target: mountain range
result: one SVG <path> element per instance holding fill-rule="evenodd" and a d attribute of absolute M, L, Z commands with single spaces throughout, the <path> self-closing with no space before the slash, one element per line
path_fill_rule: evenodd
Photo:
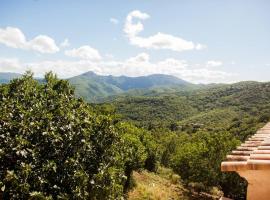
<path fill-rule="evenodd" d="M 152 91 L 170 91 L 187 90 L 194 89 L 202 87 L 202 85 L 197 85 L 178 78 L 174 76 L 161 74 L 156 74 L 145 76 L 136 77 L 120 76 L 115 76 L 109 75 L 107 76 L 95 74 L 95 73 L 90 71 L 90 72 L 85 73 L 68 79 L 71 84 L 75 87 L 75 91 L 77 95 L 84 98 L 90 102 L 95 102 L 107 97 L 124 93 L 129 92 L 137 93 L 137 92 L 154 90 Z M 0 73 L 0 83 L 6 83 L 13 79 L 21 76 L 21 74 L 13 73 Z"/>
<path fill-rule="evenodd" d="M 18 73 L 1 72 L 0 73 L 0 84 L 2 83 L 6 83 L 15 78 L 21 77 L 22 75 Z"/>
<path fill-rule="evenodd" d="M 76 88 L 76 93 L 80 96 L 84 97 L 87 101 L 97 101 L 102 98 L 114 95 L 122 94 L 128 92 L 135 92 L 142 91 L 157 90 L 161 91 L 166 90 L 179 90 L 179 89 L 183 90 L 187 89 L 196 88 L 200 86 L 186 81 L 170 75 L 159 74 L 155 74 L 147 76 L 134 77 L 122 76 L 111 76 L 113 75 L 106 76 L 98 75 L 93 72 L 88 72 L 81 75 L 73 77 L 69 79 L 70 83 Z"/>

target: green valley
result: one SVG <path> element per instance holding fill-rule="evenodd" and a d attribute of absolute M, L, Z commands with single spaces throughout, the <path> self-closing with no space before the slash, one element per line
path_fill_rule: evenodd
<path fill-rule="evenodd" d="M 234 148 L 270 119 L 270 83 L 244 82 L 232 84 L 193 85 L 184 81 L 165 76 L 165 80 L 154 76 L 139 78 L 118 78 L 107 76 L 100 77 L 92 73 L 88 73 L 70 80 L 59 80 L 50 72 L 42 81 L 34 79 L 30 73 L 1 85 L 1 135 L 7 139 L 1 146 L 5 154 L 1 154 L 1 162 L 7 172 L 2 171 L 1 185 L 3 194 L 6 199 L 15 190 L 20 195 L 49 199 L 61 195 L 68 198 L 80 194 L 82 199 L 117 199 L 131 195 L 133 199 L 140 194 L 156 199 L 154 190 L 161 190 L 167 195 L 178 195 L 186 199 L 198 198 L 205 195 L 204 199 L 214 199 L 224 195 L 236 199 L 245 199 L 246 182 L 234 173 L 221 173 L 220 164 L 228 152 Z M 76 189 L 78 182 L 73 185 L 68 183 L 68 179 L 80 181 L 80 189 Z M 168 169 L 171 174 L 163 178 L 160 169 Z M 32 181 L 41 178 L 42 182 L 32 187 Z M 36 152 L 42 151 L 49 153 L 42 158 Z M 157 184 L 155 188 L 147 188 L 147 184 Z M 58 177 L 59 181 L 49 178 L 53 174 Z M 70 163 L 64 165 L 60 164 L 59 159 Z M 135 80 L 144 80 L 138 87 Z M 99 103 L 95 103 L 95 97 L 101 97 Z M 171 180 L 172 176 L 174 182 L 171 186 L 167 186 Z M 120 85 L 126 85 L 130 80 L 130 87 Z M 67 157 L 61 158 L 64 151 Z M 36 171 L 39 167 L 43 174 Z M 59 189 L 51 188 L 56 184 Z M 18 164 L 12 164 L 14 158 Z M 75 92 L 70 84 L 75 85 Z M 29 104 L 33 109 L 28 111 Z M 71 173 L 71 168 L 77 172 Z M 61 174 L 57 169 L 62 168 Z M 18 180 L 25 180 L 24 184 Z M 87 191 L 91 191 L 91 197 Z M 90 164 L 91 168 L 86 166 Z"/>

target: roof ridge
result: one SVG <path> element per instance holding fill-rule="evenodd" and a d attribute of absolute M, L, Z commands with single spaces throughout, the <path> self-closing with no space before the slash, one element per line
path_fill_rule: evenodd
<path fill-rule="evenodd" d="M 227 160 L 222 162 L 221 165 L 221 170 L 224 171 L 231 171 L 254 170 L 270 170 L 270 122 L 268 122 L 265 126 L 261 128 L 252 136 L 234 150 L 226 157 Z"/>

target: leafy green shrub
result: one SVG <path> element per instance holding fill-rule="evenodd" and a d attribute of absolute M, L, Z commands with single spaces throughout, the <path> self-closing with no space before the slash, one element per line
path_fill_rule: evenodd
<path fill-rule="evenodd" d="M 125 174 L 127 178 L 126 185 L 125 183 L 124 191 L 127 191 L 129 189 L 131 181 L 131 175 L 133 170 L 137 170 L 143 168 L 154 171 L 157 167 L 157 157 L 156 150 L 157 146 L 154 140 L 149 132 L 143 129 L 138 128 L 131 124 L 127 123 L 119 122 L 117 125 L 120 134 L 123 141 L 123 152 L 125 152 L 125 158 L 124 162 L 125 168 Z"/>
<path fill-rule="evenodd" d="M 213 186 L 217 186 L 221 188 L 226 196 L 231 197 L 235 199 L 241 199 L 245 196 L 246 182 L 238 176 L 231 174 L 225 174 L 220 171 L 220 164 L 225 157 L 227 153 L 234 149 L 237 144 L 240 142 L 228 132 L 210 133 L 201 131 L 191 135 L 184 134 L 178 137 L 178 145 L 175 151 L 171 156 L 171 166 L 175 172 L 179 174 L 186 183 L 190 183 L 194 182 L 205 187 L 200 188 L 201 191 L 206 191 Z"/>
<path fill-rule="evenodd" d="M 0 86 L 0 179 L 0 186 L 3 199 L 120 199 L 123 195 L 123 188 L 126 180 L 124 175 L 126 155 L 123 147 L 123 142 L 117 130 L 112 123 L 113 119 L 109 116 L 99 114 L 93 110 L 91 106 L 80 99 L 76 99 L 73 90 L 67 81 L 59 80 L 51 73 L 46 75 L 44 83 L 41 84 L 37 81 L 33 79 L 32 74 L 28 73 L 21 78 L 13 80 L 10 84 Z"/>
<path fill-rule="evenodd" d="M 190 182 L 189 184 L 188 182 L 188 187 L 193 191 L 198 192 L 202 192 L 207 190 L 207 188 L 203 183 L 199 182 Z"/>

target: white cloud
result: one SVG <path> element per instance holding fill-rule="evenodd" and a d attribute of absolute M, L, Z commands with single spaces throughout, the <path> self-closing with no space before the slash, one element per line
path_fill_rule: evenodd
<path fill-rule="evenodd" d="M 24 71 L 24 69 L 21 65 L 18 59 L 14 58 L 0 58 L 0 71 L 3 72 L 15 72 L 20 73 Z"/>
<path fill-rule="evenodd" d="M 182 51 L 191 50 L 200 50 L 206 48 L 206 45 L 201 44 L 197 44 L 191 41 L 188 41 L 178 37 L 172 35 L 159 32 L 151 36 L 147 37 L 141 37 L 137 35 L 144 30 L 144 27 L 140 20 L 144 20 L 149 18 L 150 16 L 146 13 L 144 13 L 138 10 L 134 10 L 127 15 L 125 24 L 124 29 L 124 31 L 130 42 L 130 44 L 143 48 L 152 49 L 167 49 L 180 52 Z M 134 19 L 136 19 L 139 21 L 135 22 L 134 23 Z"/>
<path fill-rule="evenodd" d="M 105 57 L 108 59 L 113 59 L 114 57 L 114 55 L 110 54 L 105 54 Z"/>
<path fill-rule="evenodd" d="M 134 10 L 127 15 L 125 24 L 124 28 L 124 32 L 126 33 L 129 38 L 133 38 L 134 37 L 144 29 L 144 28 L 143 24 L 139 21 L 137 23 L 133 23 L 133 18 L 136 18 L 142 20 L 148 19 L 150 16 L 146 13 L 142 13 L 142 12 L 138 10 Z"/>
<path fill-rule="evenodd" d="M 235 76 L 235 74 L 224 72 L 225 71 L 211 70 L 206 68 L 203 68 L 199 69 L 194 69 L 190 70 L 186 69 L 181 72 L 181 76 L 186 78 L 183 79 L 196 83 L 207 83 L 216 82 L 214 83 L 228 82 L 228 79 L 229 81 L 231 77 Z M 231 82 L 230 80 L 229 82 Z"/>
<path fill-rule="evenodd" d="M 60 76 L 58 77 L 64 78 L 71 77 L 89 71 L 94 71 L 98 73 L 100 70 L 100 66 L 96 63 L 91 62 L 93 61 L 85 60 L 73 61 L 57 60 L 53 61 L 47 60 L 49 61 L 36 62 L 28 63 L 24 64 L 24 67 L 31 70 L 40 77 L 44 75 L 47 71 L 52 71 Z"/>
<path fill-rule="evenodd" d="M 110 22 L 116 25 L 119 24 L 119 20 L 115 18 L 110 18 Z"/>
<path fill-rule="evenodd" d="M 221 61 L 211 60 L 209 61 L 207 61 L 206 66 L 209 67 L 215 67 L 222 66 L 223 63 Z"/>
<path fill-rule="evenodd" d="M 53 39 L 48 36 L 44 35 L 39 35 L 34 38 L 31 40 L 27 41 L 25 36 L 21 30 L 17 28 L 13 27 L 7 27 L 4 29 L 0 29 L 0 43 L 1 43 L 9 47 L 21 49 L 39 51 L 37 52 L 44 53 L 55 53 L 59 51 L 59 49 L 55 43 Z"/>
<path fill-rule="evenodd" d="M 9 47 L 16 48 L 24 48 L 25 44 L 26 44 L 26 40 L 24 35 L 21 31 L 20 29 L 11 27 L 7 27 L 6 29 L 1 29 L 0 27 L 0 43 L 1 43 Z"/>
<path fill-rule="evenodd" d="M 185 60 L 180 60 L 172 58 L 167 58 L 167 59 L 155 62 L 151 62 L 150 56 L 145 53 L 141 53 L 125 60 L 101 60 L 98 62 L 91 60 L 86 60 L 70 61 L 60 60 L 25 63 L 21 63 L 15 59 L 0 59 L 0 71 L 18 72 L 22 73 L 27 70 L 32 70 L 36 76 L 43 76 L 45 72 L 52 71 L 57 74 L 62 78 L 72 77 L 88 71 L 93 71 L 98 74 L 105 75 L 112 75 L 117 76 L 124 75 L 133 77 L 138 76 L 143 76 L 153 74 L 166 74 L 175 76 L 191 82 L 198 83 L 223 82 L 231 82 L 235 76 L 234 74 L 212 69 L 202 65 L 198 65 L 195 67 Z"/>
<path fill-rule="evenodd" d="M 41 53 L 54 53 L 59 51 L 59 49 L 56 45 L 53 39 L 45 35 L 39 35 L 32 40 L 27 43 L 26 46 L 30 47 L 28 48 L 37 51 Z"/>
<path fill-rule="evenodd" d="M 137 55 L 137 56 L 129 58 L 128 60 L 127 58 L 127 62 L 142 63 L 149 62 L 149 55 L 145 53 L 141 53 Z"/>
<path fill-rule="evenodd" d="M 101 60 L 101 54 L 100 56 L 99 51 L 87 45 L 86 45 L 78 48 L 76 49 L 75 47 L 74 49 L 65 51 L 65 55 L 72 57 L 79 58 L 87 60 L 97 61 Z"/>
<path fill-rule="evenodd" d="M 187 68 L 188 68 L 188 64 L 186 60 L 179 60 L 172 58 L 168 58 L 163 61 L 160 61 L 158 64 L 158 65 L 163 67 L 164 68 L 164 72 L 165 71 L 169 70 L 168 71 L 172 70 L 175 71 L 179 70 L 183 70 Z"/>
<path fill-rule="evenodd" d="M 196 50 L 202 50 L 207 48 L 207 46 L 203 44 L 197 44 L 195 47 Z"/>
<path fill-rule="evenodd" d="M 64 38 L 66 39 L 59 45 L 64 48 L 70 46 L 70 43 L 68 38 Z"/>

